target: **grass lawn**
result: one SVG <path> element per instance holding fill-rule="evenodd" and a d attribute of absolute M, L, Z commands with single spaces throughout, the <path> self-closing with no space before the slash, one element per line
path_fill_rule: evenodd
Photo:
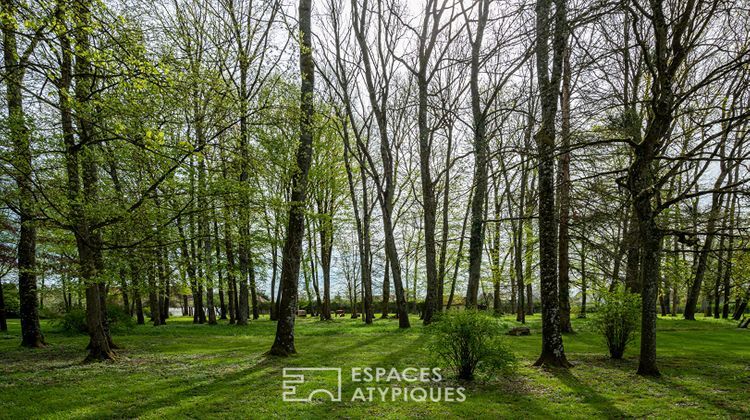
<path fill-rule="evenodd" d="M 299 355 L 285 359 L 265 357 L 273 339 L 276 324 L 266 319 L 252 322 L 248 327 L 193 325 L 188 318 L 171 318 L 165 327 L 140 326 L 129 332 L 116 334 L 119 360 L 113 363 L 82 365 L 88 337 L 63 335 L 48 325 L 43 325 L 49 347 L 39 350 L 21 349 L 19 321 L 11 319 L 9 335 L 0 336 L 0 418 L 68 418 L 137 417 L 141 418 L 204 417 L 258 418 L 262 417 L 301 418 L 422 417 L 476 418 L 509 417 L 540 418 L 553 416 L 583 418 L 597 417 L 750 418 L 750 330 L 736 330 L 735 323 L 708 319 L 691 322 L 669 318 L 659 319 L 658 352 L 662 378 L 652 379 L 636 376 L 638 342 L 631 344 L 623 361 L 608 360 L 604 344 L 583 320 L 573 323 L 577 333 L 564 338 L 567 356 L 576 366 L 569 370 L 547 370 L 531 367 L 540 349 L 540 319 L 536 316 L 530 318 L 531 337 L 507 337 L 506 341 L 519 360 L 515 372 L 464 385 L 454 381 L 445 369 L 442 386 L 466 386 L 464 402 L 381 401 L 377 393 L 375 402 L 350 401 L 356 386 L 350 375 L 350 367 L 435 367 L 425 347 L 424 331 L 416 318 L 411 330 L 399 331 L 396 320 L 379 320 L 370 328 L 349 318 L 326 323 L 308 319 L 298 321 L 296 344 Z M 319 399 L 307 403 L 282 401 L 282 367 L 343 367 L 343 402 L 332 402 Z M 396 386 L 412 386 L 416 384 L 400 383 Z"/>

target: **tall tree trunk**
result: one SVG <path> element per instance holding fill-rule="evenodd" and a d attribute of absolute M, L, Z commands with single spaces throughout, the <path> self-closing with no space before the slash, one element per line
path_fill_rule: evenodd
<path fill-rule="evenodd" d="M 258 300 L 256 282 L 256 277 L 254 261 L 250 255 L 249 260 L 249 276 L 250 296 L 252 307 L 252 312 L 253 320 L 258 320 L 260 314 Z"/>
<path fill-rule="evenodd" d="M 308 298 L 311 315 L 315 315 L 323 306 L 319 285 L 318 272 L 316 265 L 317 260 L 318 262 L 317 247 L 317 243 L 313 231 L 310 227 L 310 221 L 307 219 L 307 229 L 308 235 L 307 235 L 308 244 L 307 248 L 309 267 L 310 265 L 310 280 L 312 283 L 316 298 L 317 305 L 313 306 L 312 300 L 309 293 L 309 285 L 305 284 L 308 291 Z M 321 311 L 321 320 L 324 319 Z"/>
<path fill-rule="evenodd" d="M 32 190 L 32 166 L 31 137 L 26 122 L 22 92 L 27 58 L 31 51 L 27 51 L 21 56 L 17 50 L 16 31 L 17 2 L 10 0 L 2 0 L 2 17 L 1 21 L 3 38 L 4 74 L 4 81 L 6 85 L 6 104 L 8 111 L 7 125 L 13 148 L 13 152 L 11 165 L 14 169 L 14 177 L 19 193 L 17 206 L 20 226 L 17 254 L 17 258 L 22 346 L 34 348 L 45 347 L 45 341 L 39 324 L 36 275 L 36 226 L 34 214 L 34 198 Z"/>
<path fill-rule="evenodd" d="M 446 311 L 450 309 L 452 305 L 455 294 L 458 273 L 462 258 L 463 252 L 463 245 L 464 247 L 466 229 L 468 225 L 470 212 L 470 206 L 467 206 L 463 219 L 461 233 L 459 240 L 459 244 L 454 264 L 453 273 L 451 280 L 451 286 L 447 303 L 446 304 Z M 471 202 L 472 194 L 470 191 L 469 200 L 467 201 Z"/>
<path fill-rule="evenodd" d="M 250 249 L 249 251 L 250 227 L 248 192 L 249 166 L 249 145 L 247 121 L 247 74 L 248 66 L 247 57 L 241 57 L 239 62 L 240 68 L 240 173 L 239 181 L 242 187 L 240 191 L 239 221 L 239 230 L 238 253 L 240 274 L 238 295 L 236 324 L 242 326 L 247 325 L 249 317 L 249 296 L 248 286 Z"/>
<path fill-rule="evenodd" d="M 366 324 L 373 324 L 375 308 L 374 310 L 372 283 L 372 262 L 371 239 L 370 222 L 371 224 L 371 208 L 368 191 L 366 175 L 363 170 L 360 174 L 363 196 L 362 207 L 363 212 L 362 217 L 362 251 L 360 272 L 364 296 L 363 297 L 364 320 Z"/>
<path fill-rule="evenodd" d="M 279 313 L 281 305 L 281 301 L 283 289 L 280 280 L 281 280 L 279 277 L 279 285 L 277 290 L 276 299 L 275 311 L 276 315 L 276 320 L 278 320 Z"/>
<path fill-rule="evenodd" d="M 488 19 L 489 9 L 489 0 L 483 0 L 480 4 L 479 14 L 476 31 L 476 38 L 471 40 L 471 56 L 470 79 L 471 105 L 473 120 L 473 134 L 475 165 L 473 182 L 474 192 L 471 202 L 471 222 L 469 252 L 469 275 L 466 300 L 466 308 L 475 308 L 477 304 L 484 239 L 484 208 L 488 186 L 488 148 L 486 136 L 486 115 L 481 106 L 481 95 L 479 83 L 480 56 L 484 30 Z"/>
<path fill-rule="evenodd" d="M 188 274 L 191 284 L 194 306 L 194 323 L 204 324 L 206 322 L 203 298 L 202 263 L 199 255 L 200 249 L 200 245 L 196 246 L 196 224 L 194 215 L 195 211 L 192 211 L 189 215 L 188 225 L 189 231 L 189 253 L 188 257 L 190 261 L 188 265 Z M 192 155 L 189 161 L 190 183 L 189 191 L 190 195 L 191 203 L 196 201 L 195 170 Z M 195 207 L 191 204 L 191 209 L 196 210 Z"/>
<path fill-rule="evenodd" d="M 320 248 L 320 263 L 323 273 L 323 298 L 321 310 L 321 320 L 331 320 L 331 288 L 330 279 L 332 246 L 333 244 L 333 224 L 331 210 L 327 203 L 318 202 L 318 213 L 322 215 L 322 219 L 319 222 Z"/>
<path fill-rule="evenodd" d="M 409 328 L 410 324 L 407 307 L 406 296 L 404 292 L 403 284 L 401 274 L 401 266 L 398 254 L 391 216 L 393 211 L 392 204 L 392 193 L 389 198 L 385 198 L 386 204 L 383 218 L 384 220 L 384 228 L 386 240 L 386 251 L 388 255 L 388 260 L 391 267 L 391 274 L 395 291 L 397 308 L 397 315 L 399 319 L 399 328 Z"/>
<path fill-rule="evenodd" d="M 220 319 L 227 319 L 227 309 L 225 299 L 225 284 L 223 276 L 223 272 L 220 267 L 221 257 L 221 247 L 219 237 L 218 221 L 215 212 L 212 210 L 213 226 L 213 231 L 215 242 L 215 248 L 217 267 L 217 271 L 219 287 L 220 313 Z"/>
<path fill-rule="evenodd" d="M 158 326 L 161 325 L 161 313 L 159 309 L 156 280 L 155 277 L 155 272 L 156 270 L 153 264 L 150 264 L 148 271 L 149 302 L 150 315 L 150 319 L 154 326 Z"/>
<path fill-rule="evenodd" d="M 525 299 L 526 309 L 526 314 L 530 315 L 534 315 L 533 286 L 532 268 L 533 264 L 533 229 L 531 225 L 531 216 L 530 211 L 524 222 L 525 225 L 524 230 L 526 240 L 525 241 L 525 259 L 524 274 L 526 293 Z M 530 203 L 528 209 L 532 210 L 532 206 Z"/>
<path fill-rule="evenodd" d="M 514 232 L 513 236 L 514 244 L 514 260 L 516 287 L 518 296 L 517 301 L 517 310 L 516 314 L 517 322 L 525 323 L 526 308 L 524 272 L 523 266 L 524 254 L 523 249 L 524 219 L 526 215 L 525 205 L 527 198 L 526 199 L 527 180 L 529 170 L 524 158 L 522 158 L 521 167 L 522 172 L 521 177 L 521 183 L 518 210 L 518 220 L 514 221 L 512 225 Z M 531 126 L 532 122 L 530 114 L 529 116 L 526 136 L 532 130 Z"/>
<path fill-rule="evenodd" d="M 427 111 L 428 82 L 424 67 L 417 77 L 418 91 L 418 115 L 420 170 L 422 193 L 425 248 L 425 263 L 427 288 L 423 314 L 423 325 L 428 325 L 432 322 L 433 314 L 439 311 L 437 307 L 438 277 L 436 264 L 437 260 L 435 235 L 436 225 L 436 203 L 434 185 L 431 174 L 431 156 L 432 144 L 430 131 L 427 125 Z"/>
<path fill-rule="evenodd" d="M 447 132 L 447 148 L 445 162 L 445 178 L 443 187 L 442 208 L 441 244 L 438 262 L 438 286 L 435 307 L 438 312 L 442 312 L 444 303 L 444 292 L 447 269 L 447 259 L 448 241 L 450 230 L 449 221 L 450 211 L 450 182 L 451 178 L 450 173 L 453 145 L 453 122 L 448 123 Z"/>
<path fill-rule="evenodd" d="M 271 355 L 284 356 L 296 353 L 294 338 L 294 328 L 297 304 L 298 284 L 304 227 L 307 179 L 312 155 L 314 100 L 314 66 L 311 37 L 311 0 L 300 0 L 298 8 L 300 39 L 300 53 L 301 92 L 300 105 L 301 116 L 300 123 L 300 141 L 296 158 L 297 168 L 292 177 L 292 188 L 286 237 L 282 258 L 281 288 L 283 289 L 275 340 L 270 351 Z"/>
<path fill-rule="evenodd" d="M 413 312 L 419 312 L 421 318 L 424 314 L 424 311 L 418 311 L 417 294 L 417 285 L 419 270 L 419 250 L 421 241 L 421 237 L 417 231 L 417 243 L 414 254 L 414 266 L 412 278 L 413 284 L 412 290 L 413 300 Z M 407 273 L 406 277 L 408 278 L 408 260 L 404 263 L 407 267 Z M 425 300 L 425 308 L 427 302 Z"/>
<path fill-rule="evenodd" d="M 383 168 L 384 183 L 377 177 L 374 182 L 378 187 L 378 197 L 381 208 L 383 223 L 386 255 L 390 265 L 392 278 L 396 296 L 397 310 L 400 328 L 409 328 L 410 324 L 401 273 L 401 266 L 394 232 L 393 205 L 396 186 L 393 154 L 388 136 L 386 106 L 388 98 L 387 91 L 379 100 L 377 96 L 372 67 L 370 60 L 370 49 L 365 36 L 365 28 L 369 21 L 365 18 L 368 11 L 366 7 L 360 8 L 356 1 L 352 0 L 352 14 L 354 18 L 353 26 L 356 37 L 362 53 L 362 62 L 369 99 L 376 121 L 380 138 L 380 152 Z"/>
<path fill-rule="evenodd" d="M 511 237 L 512 242 L 509 250 L 510 254 L 511 262 L 509 266 L 508 273 L 509 282 L 511 287 L 510 304 L 510 311 L 513 315 L 517 313 L 517 297 L 515 269 L 514 242 L 515 240 Z"/>
<path fill-rule="evenodd" d="M 628 225 L 628 230 L 626 234 L 627 250 L 627 259 L 625 284 L 626 290 L 639 294 L 642 288 L 641 269 L 641 245 L 639 241 L 640 236 L 638 230 L 639 226 L 636 212 L 634 208 L 630 213 L 631 218 Z"/>
<path fill-rule="evenodd" d="M 638 373 L 643 375 L 658 376 L 659 372 L 656 363 L 656 310 L 657 288 L 660 277 L 660 248 L 662 232 L 655 222 L 661 208 L 654 208 L 653 203 L 660 191 L 656 183 L 661 150 L 669 139 L 677 101 L 673 84 L 681 73 L 686 58 L 694 42 L 689 28 L 700 27 L 712 17 L 714 8 L 706 14 L 693 2 L 687 2 L 676 11 L 669 5 L 670 11 L 666 12 L 664 0 L 654 0 L 649 3 L 650 12 L 629 10 L 630 14 L 636 14 L 648 25 L 649 37 L 637 37 L 642 48 L 653 52 L 653 56 L 645 55 L 650 78 L 647 119 L 643 141 L 632 141 L 635 156 L 628 173 L 627 184 L 632 197 L 637 221 L 639 243 L 641 248 L 640 280 L 642 284 L 642 315 L 640 360 Z M 679 19 L 668 18 L 665 13 L 680 15 Z M 640 29 L 634 24 L 632 30 Z M 709 236 L 714 233 L 709 228 Z M 692 297 L 697 300 L 697 292 Z M 686 313 L 686 319 L 692 317 Z"/>
<path fill-rule="evenodd" d="M 68 281 L 66 273 L 61 273 L 60 277 L 61 283 L 61 290 L 63 301 L 63 308 L 66 313 L 70 311 L 71 307 L 71 302 Z M 4 311 L 5 309 L 4 304 L 0 306 L 0 312 L 4 312 L 0 316 L 4 316 L 5 315 Z M 130 310 L 130 315 L 133 316 L 132 306 Z M 0 289 L 2 286 L 0 277 L 0 279 Z M 0 295 L 2 294 L 2 290 L 0 290 Z"/>
<path fill-rule="evenodd" d="M 497 182 L 494 182 L 494 217 L 496 220 L 494 224 L 494 231 L 491 250 L 491 260 L 494 290 L 493 297 L 493 310 L 496 315 L 502 315 L 500 293 L 502 270 L 503 270 L 505 261 L 504 260 L 501 267 L 500 258 L 500 237 L 501 235 L 500 224 L 498 220 L 501 216 L 501 201 Z"/>
<path fill-rule="evenodd" d="M 161 324 L 164 325 L 169 317 L 169 311 L 171 299 L 170 298 L 170 276 L 169 269 L 168 252 L 165 245 L 162 242 L 159 254 L 159 263 L 158 268 L 161 298 L 160 304 L 161 312 L 160 314 L 161 318 Z"/>
<path fill-rule="evenodd" d="M 389 313 L 390 293 L 390 272 L 389 268 L 390 264 L 387 256 L 386 255 L 385 261 L 383 279 L 382 297 L 382 301 L 381 318 L 383 319 L 388 318 Z"/>
<path fill-rule="evenodd" d="M 184 231 L 183 225 L 180 216 L 176 222 L 180 239 L 181 255 L 186 268 L 188 281 L 190 285 L 191 292 L 193 299 L 193 323 L 199 323 L 202 310 L 201 294 L 198 288 L 198 283 L 195 262 L 195 248 L 193 238 L 188 239 Z M 189 221 L 188 227 L 192 237 L 192 221 Z"/>
<path fill-rule="evenodd" d="M 310 278 L 312 273 L 307 271 L 303 265 L 302 269 L 302 273 L 304 281 L 304 289 L 306 293 L 308 305 L 307 307 L 307 311 L 311 316 L 315 316 L 315 312 L 312 300 L 312 296 L 310 290 Z"/>
<path fill-rule="evenodd" d="M 237 317 L 237 308 L 236 304 L 237 300 L 237 286 L 235 274 L 236 273 L 231 224 L 229 220 L 229 212 L 225 204 L 224 217 L 224 239 L 227 262 L 227 276 L 228 296 L 229 324 L 235 324 Z"/>
<path fill-rule="evenodd" d="M 276 283 L 278 271 L 278 247 L 276 244 L 278 233 L 278 222 L 274 219 L 274 234 L 273 238 L 274 242 L 272 245 L 272 271 L 271 282 L 270 305 L 270 318 L 273 322 L 278 319 L 277 312 L 277 299 L 275 299 L 276 291 Z M 282 289 L 279 287 L 279 291 Z"/>
<path fill-rule="evenodd" d="M 209 210 L 212 205 L 208 197 L 207 185 L 208 181 L 207 166 L 206 162 L 207 156 L 203 155 L 198 161 L 197 179 L 198 183 L 197 200 L 198 207 L 200 210 L 198 225 L 198 232 L 200 237 L 198 245 L 198 258 L 199 270 L 203 271 L 201 278 L 205 285 L 206 291 L 206 311 L 208 315 L 208 325 L 217 325 L 214 303 L 213 269 L 210 228 L 211 224 L 210 217 L 211 212 Z M 207 143 L 204 125 L 204 111 L 200 106 L 199 102 L 195 101 L 194 112 L 194 119 L 195 133 L 199 146 L 204 148 Z M 196 92 L 200 89 L 196 88 Z"/>
<path fill-rule="evenodd" d="M 208 233 L 208 229 L 205 229 L 206 236 L 203 240 L 203 244 L 204 248 L 203 255 L 205 263 L 204 270 L 204 278 L 206 281 L 206 309 L 208 313 L 208 325 L 217 325 L 215 306 L 214 301 L 213 267 L 211 255 L 211 244 Z M 210 222 L 206 221 L 204 222 L 207 224 Z"/>
<path fill-rule="evenodd" d="M 671 307 L 671 295 L 672 285 L 670 281 L 665 278 L 664 285 L 664 290 L 663 292 L 665 300 L 665 314 L 664 312 L 663 317 L 672 312 Z"/>
<path fill-rule="evenodd" d="M 141 293 L 141 282 L 139 266 L 137 264 L 133 256 L 130 256 L 130 267 L 131 283 L 133 291 L 133 299 L 135 307 L 135 314 L 138 325 L 144 325 L 145 321 L 143 309 L 143 305 Z"/>
<path fill-rule="evenodd" d="M 571 308 L 570 304 L 569 279 L 570 264 L 569 257 L 569 244 L 570 240 L 569 231 L 570 195 L 571 184 L 570 177 L 570 134 L 571 68 L 570 61 L 571 49 L 570 42 L 567 42 L 563 59 L 563 65 L 561 99 L 561 115 L 562 119 L 561 132 L 561 150 L 558 160 L 558 176 L 557 189 L 559 212 L 558 251 L 559 300 L 560 304 L 560 329 L 562 333 L 573 333 L 570 316 Z"/>
<path fill-rule="evenodd" d="M 621 281 L 620 276 L 621 266 L 622 260 L 626 252 L 626 246 L 625 242 L 627 237 L 628 225 L 628 214 L 627 210 L 623 212 L 625 217 L 621 217 L 620 224 L 618 227 L 617 244 L 617 248 L 615 252 L 612 272 L 612 276 L 609 288 L 609 292 L 614 292 Z"/>
<path fill-rule="evenodd" d="M 738 199 L 737 195 L 732 195 L 731 202 L 728 218 L 729 217 L 728 223 L 729 231 L 727 232 L 730 236 L 728 242 L 728 248 L 726 252 L 726 260 L 723 275 L 724 301 L 722 312 L 722 319 L 728 319 L 729 315 L 729 302 L 731 295 L 731 281 L 733 265 L 734 230 L 735 218 L 735 214 Z M 734 182 L 739 179 L 739 164 L 735 168 Z"/>
<path fill-rule="evenodd" d="M 359 254 L 360 272 L 363 294 L 364 322 L 367 324 L 372 324 L 374 317 L 374 313 L 372 293 L 372 279 L 370 255 L 371 251 L 369 199 L 366 174 L 364 168 L 360 168 L 359 172 L 362 192 L 362 201 L 361 208 L 357 199 L 354 175 L 350 161 L 350 157 L 353 153 L 350 143 L 349 132 L 349 128 L 344 118 L 344 125 L 342 130 L 344 143 L 344 161 L 349 189 L 349 193 L 355 220 L 357 236 L 357 242 Z M 356 159 L 360 165 L 364 165 L 362 159 Z"/>
<path fill-rule="evenodd" d="M 714 302 L 714 307 L 713 314 L 714 318 L 719 319 L 720 317 L 721 289 L 723 278 L 724 263 L 725 253 L 724 251 L 725 241 L 724 235 L 722 235 L 720 239 L 719 249 L 717 255 L 717 269 L 716 276 L 714 282 L 714 288 L 713 292 Z M 723 228 L 722 231 L 726 231 Z"/>
<path fill-rule="evenodd" d="M 7 326 L 6 315 L 6 310 L 4 298 L 4 293 L 2 281 L 2 277 L 0 275 L 0 332 L 4 332 L 8 330 Z"/>
<path fill-rule="evenodd" d="M 566 367 L 571 366 L 565 356 L 560 328 L 559 300 L 557 270 L 557 236 L 555 208 L 555 196 L 554 157 L 556 152 L 555 141 L 555 119 L 562 62 L 567 37 L 566 4 L 564 0 L 555 0 L 554 26 L 550 20 L 551 0 L 538 0 L 536 6 L 536 28 L 537 32 L 536 51 L 537 78 L 542 110 L 541 125 L 535 137 L 537 147 L 539 182 L 538 190 L 539 202 L 540 293 L 542 308 L 542 352 L 535 365 L 545 365 Z M 549 66 L 549 45 L 552 26 L 554 29 L 552 45 L 554 53 L 551 76 Z"/>
<path fill-rule="evenodd" d="M 580 255 L 581 261 L 581 306 L 578 318 L 586 318 L 587 314 L 587 300 L 588 278 L 586 270 L 586 252 L 585 241 L 581 241 L 581 251 Z"/>
<path fill-rule="evenodd" d="M 433 131 L 428 125 L 428 90 L 430 81 L 435 70 L 430 68 L 432 56 L 438 35 L 441 30 L 441 17 L 446 8 L 439 6 L 438 2 L 426 2 L 424 13 L 425 17 L 422 22 L 421 33 L 418 39 L 418 55 L 416 68 L 412 70 L 416 76 L 417 92 L 417 122 L 419 146 L 418 151 L 419 158 L 424 229 L 426 288 L 426 293 L 422 315 L 424 325 L 428 325 L 432 322 L 434 314 L 440 312 L 442 297 L 438 298 L 441 280 L 438 276 L 435 232 L 437 219 L 437 207 L 435 191 L 435 184 L 432 179 L 431 166 Z M 446 167 L 446 177 L 448 177 L 449 167 Z"/>
<path fill-rule="evenodd" d="M 249 310 L 250 300 L 248 284 L 249 268 L 249 262 L 247 254 L 243 257 L 242 251 L 244 251 L 242 244 L 242 239 L 240 239 L 239 253 L 240 269 L 239 289 L 238 293 L 236 325 L 243 326 L 247 325 L 250 315 Z M 246 270 L 242 270 L 243 265 L 245 266 Z"/>
<path fill-rule="evenodd" d="M 106 159 L 108 170 L 114 189 L 117 194 L 119 204 L 123 205 L 123 199 L 125 195 L 122 186 L 118 173 L 116 159 L 112 150 L 108 148 Z M 131 306 L 129 300 L 126 272 L 125 266 L 121 265 L 118 271 L 124 311 L 131 316 L 133 315 Z M 124 242 L 124 232 L 119 229 L 115 231 L 115 240 L 118 244 Z M 121 254 L 119 258 L 123 259 L 124 258 Z"/>
<path fill-rule="evenodd" d="M 642 310 L 641 343 L 641 353 L 638 374 L 658 376 L 659 372 L 656 363 L 656 307 L 660 274 L 660 233 L 655 222 L 655 216 L 652 206 L 653 193 L 647 193 L 654 180 L 653 168 L 656 151 L 655 142 L 650 140 L 648 133 L 646 138 L 636 149 L 636 156 L 630 171 L 629 181 L 632 185 L 631 190 L 634 196 L 634 208 L 638 223 L 637 230 L 641 253 L 639 278 L 641 282 Z"/>
<path fill-rule="evenodd" d="M 684 317 L 687 320 L 695 320 L 695 312 L 698 299 L 708 265 L 708 258 L 713 246 L 713 241 L 716 235 L 716 224 L 719 218 L 723 199 L 723 194 L 715 191 L 712 195 L 712 200 L 711 209 L 709 213 L 705 239 L 698 255 L 698 259 L 695 265 L 695 272 L 691 286 L 690 286 L 685 304 Z M 722 165 L 722 170 L 714 184 L 714 189 L 719 189 L 723 183 L 727 172 L 725 165 Z"/>
<path fill-rule="evenodd" d="M 92 121 L 96 118 L 95 111 L 90 99 L 95 87 L 94 74 L 90 60 L 90 43 L 91 9 L 92 5 L 90 1 L 74 2 L 73 12 L 76 17 L 73 29 L 76 56 L 74 73 L 71 70 L 69 57 L 73 50 L 67 45 L 63 45 L 63 56 L 68 56 L 68 60 L 61 66 L 62 74 L 60 83 L 61 113 L 63 128 L 63 138 L 66 148 L 66 164 L 71 212 L 78 251 L 81 278 L 85 284 L 87 324 L 90 338 L 86 361 L 110 360 L 115 358 L 114 348 L 106 320 L 106 288 L 100 277 L 103 266 L 101 246 L 101 233 L 91 228 L 92 221 L 87 208 L 98 204 L 98 168 L 95 148 L 97 144 Z M 77 74 L 74 94 L 76 102 L 76 117 L 80 144 L 74 144 L 69 90 L 72 83 L 72 74 Z M 61 36 L 61 44 L 69 41 Z"/>
<path fill-rule="evenodd" d="M 118 274 L 120 281 L 120 285 L 123 303 L 123 307 L 124 311 L 132 316 L 132 312 L 130 311 L 129 292 L 128 294 L 129 289 L 127 286 L 127 281 L 124 267 L 121 267 L 118 272 Z"/>

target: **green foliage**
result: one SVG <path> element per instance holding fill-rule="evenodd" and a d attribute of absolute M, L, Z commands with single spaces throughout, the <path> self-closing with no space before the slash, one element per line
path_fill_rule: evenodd
<path fill-rule="evenodd" d="M 119 330 L 127 330 L 129 331 L 133 329 L 135 325 L 135 321 L 133 319 L 122 307 L 115 305 L 109 305 L 107 308 L 107 317 L 110 324 L 110 328 L 116 331 Z"/>
<path fill-rule="evenodd" d="M 51 321 L 55 327 L 66 333 L 73 334 L 88 334 L 88 330 L 86 318 L 86 313 L 85 309 L 78 308 L 74 308 L 59 318 Z M 119 306 L 109 305 L 107 308 L 107 317 L 110 329 L 115 332 L 124 330 L 131 331 L 135 326 L 135 322 L 132 317 Z"/>
<path fill-rule="evenodd" d="M 676 255 L 664 259 L 663 274 L 668 282 L 671 284 L 683 284 L 686 279 L 691 277 L 692 273 L 692 269 L 691 262 L 683 258 L 680 258 Z"/>
<path fill-rule="evenodd" d="M 616 359 L 621 359 L 627 346 L 633 339 L 638 328 L 640 319 L 640 296 L 629 292 L 620 287 L 615 292 L 601 291 L 603 300 L 597 311 L 594 323 L 597 330 L 604 336 L 611 358 Z"/>
<path fill-rule="evenodd" d="M 431 325 L 428 330 L 432 337 L 429 347 L 439 361 L 448 365 L 460 379 L 472 380 L 476 370 L 487 374 L 510 367 L 514 360 L 514 356 L 503 343 L 502 338 L 505 328 L 498 320 L 480 312 L 468 311 L 451 311 L 440 315 L 436 322 Z"/>
<path fill-rule="evenodd" d="M 3 283 L 2 285 L 4 294 L 3 294 L 6 313 L 10 318 L 10 316 L 14 317 L 18 315 L 20 306 L 19 300 L 18 289 L 15 284 L 9 284 Z"/>
<path fill-rule="evenodd" d="M 52 321 L 52 324 L 57 328 L 67 333 L 73 333 L 86 334 L 88 331 L 86 321 L 86 313 L 84 309 L 76 308 L 63 315 L 62 317 Z"/>
<path fill-rule="evenodd" d="M 38 310 L 40 318 L 45 319 L 56 319 L 61 317 L 65 313 L 64 308 L 62 303 L 52 305 L 46 305 Z"/>

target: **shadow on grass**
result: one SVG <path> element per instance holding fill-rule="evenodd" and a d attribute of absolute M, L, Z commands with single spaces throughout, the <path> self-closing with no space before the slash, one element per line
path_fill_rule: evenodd
<path fill-rule="evenodd" d="M 349 401 L 357 385 L 348 378 L 350 367 L 431 367 L 437 364 L 424 346 L 427 336 L 415 318 L 413 329 L 399 330 L 396 320 L 376 320 L 374 327 L 347 320 L 324 323 L 316 321 L 301 322 L 297 337 L 300 354 L 288 359 L 266 358 L 261 355 L 271 347 L 275 323 L 267 320 L 252 321 L 248 327 L 196 325 L 178 318 L 165 327 L 138 326 L 133 332 L 115 337 L 125 348 L 117 353 L 123 358 L 111 364 L 79 365 L 85 354 L 86 337 L 69 337 L 52 331 L 48 336 L 51 348 L 31 351 L 20 348 L 14 340 L 0 340 L 0 388 L 4 391 L 2 416 L 81 418 L 140 417 L 145 418 L 204 417 L 251 418 L 278 416 L 312 418 L 325 417 L 425 417 L 472 418 L 527 417 L 536 418 L 561 417 L 693 416 L 709 412 L 718 416 L 745 418 L 750 414 L 746 395 L 750 374 L 746 363 L 750 354 L 750 336 L 713 322 L 697 335 L 700 325 L 676 321 L 660 334 L 659 363 L 665 377 L 651 380 L 635 375 L 637 360 L 635 343 L 622 362 L 610 360 L 598 336 L 576 324 L 578 335 L 566 337 L 566 349 L 577 367 L 570 371 L 538 371 L 528 367 L 539 349 L 539 336 L 508 338 L 522 366 L 516 374 L 468 384 L 458 383 L 449 371 L 443 371 L 445 380 L 437 386 L 466 386 L 467 401 L 463 403 L 410 403 L 390 400 L 361 403 Z M 282 369 L 287 366 L 342 367 L 344 375 L 342 404 L 323 401 L 291 404 L 282 402 Z M 393 386 L 408 387 L 415 384 L 394 383 Z"/>
<path fill-rule="evenodd" d="M 730 414 L 730 417 L 743 418 L 748 418 L 750 413 L 737 408 L 732 401 L 725 401 L 715 398 L 711 392 L 699 392 L 674 380 L 675 379 L 663 374 L 661 377 L 657 377 L 645 376 L 644 378 L 655 384 L 659 384 L 676 391 L 684 396 L 688 396 L 695 400 L 704 402 L 712 406 L 719 412 Z"/>
<path fill-rule="evenodd" d="M 567 369 L 547 369 L 550 373 L 569 388 L 575 393 L 582 398 L 582 402 L 588 405 L 600 413 L 604 417 L 613 418 L 611 417 L 620 418 L 626 417 L 626 414 L 618 408 L 608 399 L 602 396 L 589 386 L 582 382 L 572 373 Z"/>

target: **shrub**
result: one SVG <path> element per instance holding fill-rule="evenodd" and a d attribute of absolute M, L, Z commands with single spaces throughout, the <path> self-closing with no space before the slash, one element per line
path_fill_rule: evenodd
<path fill-rule="evenodd" d="M 444 363 L 454 370 L 459 379 L 473 380 L 475 371 L 488 373 L 507 368 L 511 365 L 514 359 L 512 354 L 503 344 L 502 339 L 505 329 L 497 320 L 483 313 L 468 310 L 466 311 L 452 311 L 441 314 L 428 329 L 431 336 L 430 349 L 437 358 L 439 362 Z"/>
<path fill-rule="evenodd" d="M 133 329 L 135 325 L 135 322 L 132 316 L 120 306 L 116 305 L 107 305 L 107 315 L 111 330 L 120 331 L 125 330 L 129 331 Z"/>
<path fill-rule="evenodd" d="M 63 331 L 69 333 L 75 333 L 86 334 L 88 331 L 87 327 L 86 314 L 85 310 L 80 308 L 74 308 L 52 323 Z"/>
<path fill-rule="evenodd" d="M 65 312 L 61 305 L 45 305 L 45 307 L 39 309 L 39 315 L 40 319 L 57 319 L 61 317 Z"/>
<path fill-rule="evenodd" d="M 7 318 L 14 318 L 19 316 L 20 303 L 19 298 L 18 289 L 15 284 L 3 283 L 0 287 L 3 287 L 4 301 Z"/>
<path fill-rule="evenodd" d="M 71 333 L 88 334 L 88 329 L 85 309 L 78 308 L 74 308 L 55 321 L 52 322 L 64 332 Z M 110 330 L 114 331 L 131 330 L 135 325 L 133 318 L 119 306 L 113 305 L 108 305 L 107 310 L 107 314 Z"/>
<path fill-rule="evenodd" d="M 602 292 L 603 303 L 598 306 L 594 324 L 598 331 L 604 336 L 611 358 L 616 359 L 621 359 L 624 353 L 626 347 L 633 339 L 638 330 L 640 319 L 640 299 L 639 295 L 625 291 L 622 287 L 613 292 Z"/>

